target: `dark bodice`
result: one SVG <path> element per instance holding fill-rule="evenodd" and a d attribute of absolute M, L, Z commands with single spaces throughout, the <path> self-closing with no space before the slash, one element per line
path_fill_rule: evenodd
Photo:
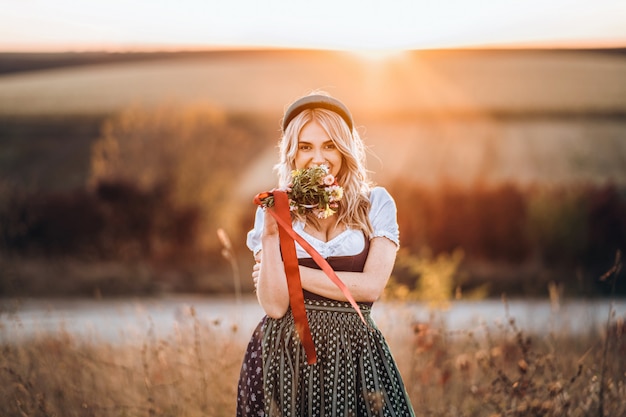
<path fill-rule="evenodd" d="M 369 253 L 370 241 L 366 237 L 363 251 L 357 255 L 349 256 L 334 256 L 326 258 L 327 261 L 334 271 L 339 272 L 363 272 L 365 263 Z M 299 258 L 298 261 L 299 265 L 317 269 L 321 269 L 312 258 Z M 328 298 L 322 296 L 306 290 L 303 290 L 304 298 L 319 300 L 327 300 Z M 372 304 L 370 303 L 362 303 L 365 304 Z"/>

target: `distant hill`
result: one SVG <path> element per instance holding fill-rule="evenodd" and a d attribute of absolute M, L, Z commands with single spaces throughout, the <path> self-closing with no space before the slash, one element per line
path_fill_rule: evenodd
<path fill-rule="evenodd" d="M 209 51 L 183 51 L 143 52 L 139 51 L 119 52 L 94 51 L 86 52 L 0 52 L 0 74 L 8 74 L 80 66 L 147 61 L 177 59 L 193 57 L 208 57 L 241 55 L 242 50 L 211 50 Z M 267 55 L 272 52 L 268 50 L 258 50 L 256 51 L 245 51 L 246 54 L 253 53 Z"/>
<path fill-rule="evenodd" d="M 383 182 L 398 177 L 435 185 L 444 180 L 464 183 L 513 181 L 526 184 L 537 182 L 602 182 L 610 179 L 626 184 L 626 53 L 622 50 L 494 50 L 412 51 L 381 57 L 329 51 L 274 50 L 270 51 L 216 51 L 168 53 L 0 54 L 0 102 L 0 175 L 6 178 L 31 181 L 53 188 L 81 185 L 88 169 L 90 144 L 98 137 L 101 121 L 125 107 L 136 105 L 147 107 L 170 103 L 208 103 L 230 114 L 252 115 L 265 121 L 268 143 L 278 136 L 279 119 L 286 104 L 298 96 L 314 89 L 324 89 L 345 101 L 353 111 L 358 126 L 373 152 L 370 165 L 376 179 Z M 259 187 L 260 173 L 270 172 L 277 153 L 272 147 L 253 161 L 241 161 L 248 171 L 241 193 L 243 199 Z"/>
<path fill-rule="evenodd" d="M 0 52 L 0 74 L 6 74 L 78 66 L 128 62 L 163 60 L 196 57 L 236 56 L 256 54 L 266 57 L 272 55 L 301 53 L 312 54 L 324 54 L 324 51 L 297 50 L 283 49 L 259 49 L 251 50 L 240 49 L 236 50 L 205 50 L 183 51 L 149 51 L 145 52 L 139 51 L 115 52 L 100 51 L 82 52 Z M 578 52 L 591 53 L 602 55 L 626 55 L 626 48 L 608 48 L 604 49 L 543 49 L 534 51 L 549 53 L 549 54 Z M 475 54 L 487 52 L 492 53 L 499 50 L 489 49 L 491 50 L 469 50 Z M 521 50 L 516 50 L 527 52 L 531 50 Z"/>
<path fill-rule="evenodd" d="M 0 67 L 8 68 L 0 78 L 0 114 L 18 114 L 109 113 L 133 103 L 151 105 L 166 101 L 208 101 L 230 111 L 264 113 L 278 117 L 287 102 L 313 89 L 325 89 L 347 101 L 358 118 L 430 117 L 443 115 L 460 116 L 483 114 L 502 116 L 577 115 L 587 117 L 623 117 L 626 112 L 626 54 L 618 52 L 579 51 L 505 50 L 411 51 L 379 59 L 346 52 L 285 50 L 269 51 L 231 51 L 166 53 L 88 54 L 0 55 Z"/>

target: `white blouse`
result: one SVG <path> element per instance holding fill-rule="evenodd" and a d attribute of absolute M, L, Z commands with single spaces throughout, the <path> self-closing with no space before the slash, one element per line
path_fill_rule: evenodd
<path fill-rule="evenodd" d="M 399 248 L 399 230 L 397 222 L 397 211 L 395 202 L 384 187 L 376 187 L 371 190 L 370 197 L 371 204 L 369 218 L 373 228 L 373 232 L 369 238 L 384 237 L 395 243 Z M 336 256 L 352 256 L 361 253 L 365 246 L 365 238 L 361 230 L 347 229 L 327 242 L 317 239 L 304 231 L 305 223 L 301 221 L 294 221 L 293 229 L 318 251 L 325 258 Z M 262 249 L 261 239 L 264 223 L 264 213 L 262 208 L 258 207 L 255 216 L 254 228 L 247 233 L 247 247 L 255 254 Z M 296 250 L 298 258 L 307 258 L 311 256 L 296 242 Z"/>

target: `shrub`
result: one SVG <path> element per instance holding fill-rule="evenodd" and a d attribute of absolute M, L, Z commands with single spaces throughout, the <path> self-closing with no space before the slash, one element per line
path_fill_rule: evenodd
<path fill-rule="evenodd" d="M 252 136 L 255 131 L 254 125 L 242 118 L 230 119 L 219 109 L 208 105 L 199 104 L 182 106 L 166 105 L 151 109 L 136 107 L 126 109 L 104 123 L 101 136 L 93 146 L 90 183 L 93 188 L 106 182 L 131 184 L 146 193 L 163 188 L 168 191 L 170 198 L 169 203 L 177 207 L 191 207 L 198 210 L 199 243 L 203 249 L 219 249 L 216 232 L 218 226 L 228 229 L 234 234 L 241 234 L 237 218 L 246 209 L 234 197 L 233 189 L 242 169 L 266 142 Z"/>

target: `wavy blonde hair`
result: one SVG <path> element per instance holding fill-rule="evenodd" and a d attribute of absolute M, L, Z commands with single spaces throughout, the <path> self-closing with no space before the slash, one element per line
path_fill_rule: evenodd
<path fill-rule="evenodd" d="M 365 146 L 356 129 L 350 130 L 345 121 L 337 114 L 329 110 L 317 108 L 303 110 L 291 121 L 283 133 L 279 144 L 280 162 L 274 166 L 278 174 L 279 186 L 285 189 L 291 182 L 291 171 L 295 169 L 295 159 L 298 149 L 298 144 L 300 133 L 304 126 L 311 121 L 317 121 L 331 139 L 342 155 L 342 165 L 337 177 L 338 183 L 343 187 L 344 196 L 340 203 L 338 211 L 338 222 L 344 224 L 351 229 L 361 230 L 369 236 L 373 231 L 368 214 L 370 206 L 369 194 L 373 185 L 369 178 L 365 165 L 366 156 Z M 302 215 L 292 214 L 300 220 L 311 222 L 317 225 L 319 220 L 312 214 Z"/>

